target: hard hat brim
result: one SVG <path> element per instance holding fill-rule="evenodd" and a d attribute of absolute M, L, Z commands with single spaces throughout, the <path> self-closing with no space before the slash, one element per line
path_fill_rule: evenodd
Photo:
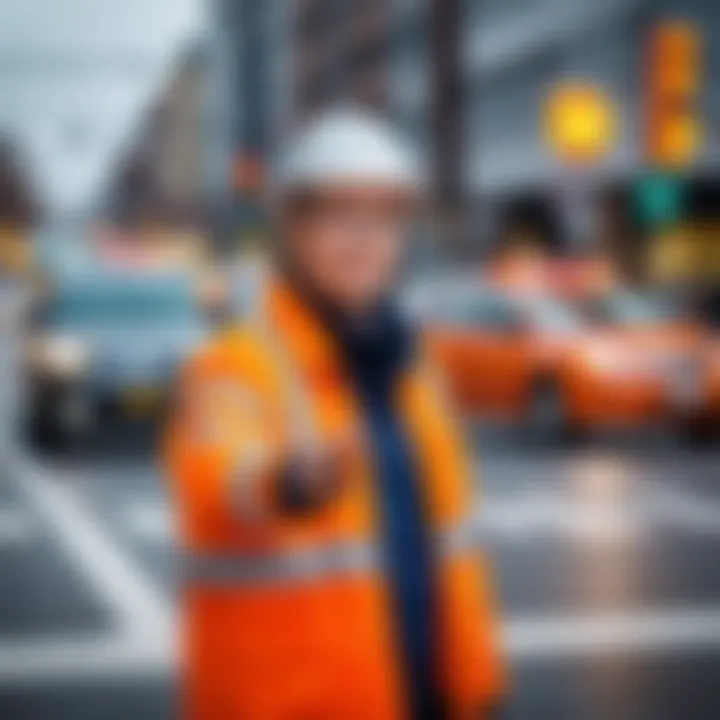
<path fill-rule="evenodd" d="M 282 153 L 271 183 L 272 195 L 279 196 L 310 190 L 324 191 L 329 189 L 362 187 L 383 189 L 415 196 L 423 193 L 423 176 L 416 155 L 405 143 L 391 125 L 365 112 L 345 108 L 326 113 L 313 123 L 291 144 L 286 153 Z"/>

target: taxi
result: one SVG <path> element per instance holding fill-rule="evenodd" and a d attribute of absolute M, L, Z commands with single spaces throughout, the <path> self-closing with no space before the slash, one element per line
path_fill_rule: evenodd
<path fill-rule="evenodd" d="M 591 429 L 639 427 L 680 416 L 693 420 L 704 393 L 700 379 L 702 334 L 692 327 L 632 330 L 615 323 L 591 322 L 590 314 L 548 293 L 519 293 L 478 282 L 455 283 L 435 293 L 422 314 L 434 354 L 444 369 L 450 391 L 459 409 L 470 415 L 500 417 L 520 422 L 533 432 L 560 438 L 576 437 Z"/>
<path fill-rule="evenodd" d="M 709 364 L 707 387 L 708 385 L 708 402 L 707 400 L 709 421 L 716 431 L 720 426 L 720 342 L 716 338 L 709 353 Z"/>
<path fill-rule="evenodd" d="M 636 292 L 619 286 L 601 293 L 593 293 L 578 303 L 578 307 L 588 321 L 600 331 L 621 339 L 624 345 L 652 355 L 652 360 L 642 384 L 637 389 L 638 395 L 642 389 L 647 404 L 660 404 L 658 411 L 675 421 L 688 436 L 698 438 L 712 434 L 717 423 L 714 418 L 720 415 L 720 354 L 717 350 L 717 344 L 708 328 L 687 315 L 680 304 L 660 295 Z"/>

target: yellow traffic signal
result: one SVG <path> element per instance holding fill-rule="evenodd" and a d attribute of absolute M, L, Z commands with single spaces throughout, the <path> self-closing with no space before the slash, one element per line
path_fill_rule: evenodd
<path fill-rule="evenodd" d="M 610 97 L 599 87 L 587 81 L 567 81 L 553 87 L 547 99 L 544 115 L 544 125 L 546 141 L 554 153 L 564 162 L 571 165 L 587 165 L 597 162 L 610 152 L 617 136 L 617 121 L 616 110 Z"/>

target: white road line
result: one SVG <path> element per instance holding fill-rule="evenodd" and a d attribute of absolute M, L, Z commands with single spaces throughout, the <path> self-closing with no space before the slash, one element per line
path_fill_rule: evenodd
<path fill-rule="evenodd" d="M 720 535 L 720 506 L 708 502 L 685 491 L 675 491 L 654 484 L 652 494 L 640 501 L 636 498 L 623 502 L 592 501 L 585 498 L 537 491 L 502 499 L 489 498 L 483 501 L 479 511 L 480 521 L 491 534 L 507 538 L 533 538 L 544 535 L 582 539 L 633 539 L 640 533 L 652 527 L 669 526 L 710 535 Z M 161 499 L 154 498 L 145 500 L 131 500 L 121 512 L 122 522 L 132 535 L 142 540 L 163 545 L 171 544 L 173 537 L 173 527 L 170 509 Z"/>
<path fill-rule="evenodd" d="M 653 491 L 641 500 L 632 497 L 626 501 L 592 501 L 586 498 L 540 492 L 502 500 L 490 498 L 482 502 L 478 513 L 481 526 L 494 538 L 519 541 L 541 537 L 594 541 L 632 541 L 645 532 L 663 528 L 671 528 L 708 536 L 720 536 L 720 506 L 708 502 L 685 491 L 675 491 L 654 485 Z M 122 523 L 133 536 L 143 541 L 165 547 L 173 543 L 173 524 L 169 506 L 160 499 L 153 498 L 145 500 L 131 500 L 121 512 Z"/>
<path fill-rule="evenodd" d="M 107 532 L 70 487 L 57 477 L 50 479 L 51 472 L 26 460 L 10 474 L 17 487 L 25 494 L 55 533 L 58 541 L 75 560 L 99 598 L 107 604 L 120 628 L 133 636 L 137 635 L 166 633 L 171 615 L 170 606 L 160 590 L 147 580 L 126 554 L 112 540 Z"/>
<path fill-rule="evenodd" d="M 151 500 L 138 500 L 128 503 L 127 507 L 122 511 L 123 520 L 129 531 L 136 537 L 144 541 L 166 546 L 172 544 L 174 536 L 174 529 L 171 512 L 169 505 L 157 499 Z"/>
<path fill-rule="evenodd" d="M 64 638 L 48 639 L 33 641 L 12 641 L 4 640 L 0 646 L 0 686 L 14 686 L 44 682 L 67 682 L 108 678 L 146 678 L 150 677 L 167 678 L 173 674 L 175 663 L 175 653 L 167 637 L 160 642 L 139 642 L 134 639 L 104 638 L 68 639 Z"/>
<path fill-rule="evenodd" d="M 627 494 L 617 493 L 605 486 L 597 488 L 589 495 L 569 493 L 561 489 L 535 489 L 508 497 L 490 497 L 481 502 L 476 510 L 478 524 L 491 539 L 519 541 L 544 537 L 585 541 L 635 540 L 641 535 L 652 532 L 673 531 L 713 538 L 720 537 L 720 503 L 698 495 L 686 489 L 671 487 L 659 482 L 642 481 L 637 484 L 636 492 Z"/>
<path fill-rule="evenodd" d="M 710 649 L 720 651 L 720 607 L 691 609 L 643 611 L 608 616 L 578 617 L 531 617 L 511 619 L 503 628 L 502 634 L 511 662 L 529 662 L 560 658 L 587 657 L 615 652 L 643 654 L 653 652 L 675 653 Z M 25 683 L 91 681 L 100 678 L 152 677 L 161 680 L 172 678 L 177 666 L 177 656 L 171 634 L 163 637 L 118 639 L 114 638 L 64 639 L 48 639 L 40 641 L 3 641 L 0 647 L 0 686 L 17 686 Z"/>
<path fill-rule="evenodd" d="M 589 507 L 580 503 L 570 503 L 558 500 L 554 502 L 488 502 L 481 505 L 477 513 L 478 528 L 487 539 L 503 541 L 534 541 L 540 538 L 582 541 L 632 541 L 650 528 L 652 519 L 645 513 L 638 513 L 628 509 Z"/>
<path fill-rule="evenodd" d="M 117 634 L 104 638 L 60 638 L 29 641 L 0 641 L 0 686 L 47 681 L 62 682 L 111 677 L 171 677 L 175 667 L 174 612 L 162 593 L 148 582 L 120 548 L 115 545 L 97 519 L 84 507 L 80 495 L 36 465 L 24 465 L 10 474 L 14 481 L 83 569 L 93 588 L 112 610 L 118 622 Z M 709 648 L 720 651 L 720 606 L 706 608 L 638 611 L 606 616 L 578 616 L 568 617 L 534 616 L 511 618 L 503 627 L 503 636 L 512 660 L 530 662 L 549 658 L 583 656 L 609 652 L 678 652 Z M 564 532 L 568 532 L 567 516 L 593 506 L 549 496 L 510 501 L 489 501 L 482 513 L 495 518 L 496 528 L 516 521 L 516 530 L 531 527 L 543 529 L 565 521 Z M 642 505 L 601 507 L 592 521 L 602 530 L 612 530 L 618 519 L 630 523 L 670 512 L 672 501 L 649 505 L 643 510 Z M 165 523 L 164 510 L 156 508 L 138 524 L 156 529 Z M 694 502 L 691 514 L 686 508 L 679 515 L 681 523 L 698 524 L 690 516 L 698 510 L 699 504 Z"/>
<path fill-rule="evenodd" d="M 511 621 L 505 628 L 504 637 L 511 656 L 520 660 L 542 659 L 567 656 L 584 656 L 612 651 L 623 652 L 681 651 L 702 648 L 720 649 L 720 607 L 701 609 L 684 609 L 668 611 L 650 611 L 586 618 L 530 618 Z"/>

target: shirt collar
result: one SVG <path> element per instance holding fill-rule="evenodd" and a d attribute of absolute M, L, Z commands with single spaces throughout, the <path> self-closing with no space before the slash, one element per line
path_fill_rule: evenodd
<path fill-rule="evenodd" d="M 396 365 L 399 369 L 410 360 L 414 344 L 412 334 L 389 303 L 385 303 L 367 318 L 367 326 L 363 326 L 363 320 L 358 320 L 357 327 L 319 299 L 309 297 L 293 283 L 281 276 L 270 277 L 266 299 L 268 316 L 282 334 L 290 352 L 307 368 L 313 370 L 336 369 L 354 359 L 349 354 L 365 354 L 370 358 L 385 354 L 388 361 Z"/>

